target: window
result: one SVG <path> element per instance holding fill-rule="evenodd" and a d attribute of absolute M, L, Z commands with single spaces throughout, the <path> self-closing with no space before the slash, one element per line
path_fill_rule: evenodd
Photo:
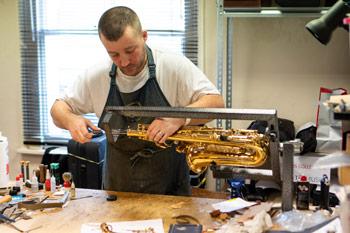
<path fill-rule="evenodd" d="M 130 7 L 139 15 L 143 28 L 147 30 L 149 37 L 147 42 L 150 46 L 154 45 L 182 53 L 197 64 L 198 37 L 197 33 L 198 23 L 198 0 L 75 0 L 19 0 L 22 64 L 22 88 L 23 110 L 24 144 L 53 144 L 66 143 L 70 136 L 68 131 L 59 129 L 53 124 L 50 114 L 50 108 L 55 100 L 83 69 L 96 62 L 98 58 L 107 54 L 99 39 L 97 31 L 97 24 L 102 13 L 113 6 L 122 5 Z M 87 117 L 97 124 L 98 120 L 94 115 L 88 114 Z"/>

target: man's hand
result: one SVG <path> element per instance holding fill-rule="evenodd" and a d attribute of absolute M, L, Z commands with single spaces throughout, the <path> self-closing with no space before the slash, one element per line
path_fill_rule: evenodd
<path fill-rule="evenodd" d="M 71 107 L 65 102 L 60 100 L 56 100 L 51 109 L 51 114 L 55 125 L 63 129 L 69 130 L 71 135 L 74 140 L 81 143 L 90 142 L 92 137 L 93 133 L 88 131 L 88 128 L 95 130 L 101 130 L 95 126 L 91 121 L 82 116 L 73 113 Z"/>
<path fill-rule="evenodd" d="M 169 136 L 173 135 L 180 127 L 184 126 L 186 122 L 186 118 L 155 118 L 153 122 L 149 126 L 147 132 L 147 136 L 149 140 L 152 140 L 161 144 L 165 142 Z M 224 102 L 221 95 L 213 94 L 209 94 L 203 96 L 193 103 L 185 107 L 209 108 L 221 108 L 225 107 Z M 190 119 L 190 125 L 195 125 L 206 124 L 214 119 Z"/>
<path fill-rule="evenodd" d="M 90 142 L 93 135 L 93 133 L 87 129 L 89 128 L 92 130 L 100 130 L 99 128 L 94 125 L 91 121 L 86 118 L 82 116 L 76 115 L 74 115 L 69 122 L 68 127 L 67 127 L 70 133 L 72 138 L 76 141 L 82 143 Z"/>
<path fill-rule="evenodd" d="M 165 142 L 169 136 L 170 136 L 176 132 L 179 128 L 185 124 L 185 118 L 155 118 L 153 122 L 149 125 L 147 132 L 147 136 L 149 140 L 152 140 L 161 144 Z"/>

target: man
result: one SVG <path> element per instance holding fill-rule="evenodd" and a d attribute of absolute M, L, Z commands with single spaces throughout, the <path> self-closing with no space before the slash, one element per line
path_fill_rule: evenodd
<path fill-rule="evenodd" d="M 81 114 L 93 112 L 102 120 L 105 106 L 124 106 L 128 105 L 149 106 L 197 107 L 218 108 L 224 107 L 223 99 L 213 84 L 207 79 L 203 73 L 184 56 L 155 49 L 151 49 L 146 45 L 147 37 L 147 31 L 142 29 L 138 16 L 130 9 L 126 7 L 116 7 L 110 9 L 103 14 L 99 22 L 98 28 L 101 41 L 109 54 L 110 60 L 90 68 L 82 75 L 78 77 L 74 84 L 65 91 L 65 95 L 54 103 L 51 112 L 54 122 L 58 127 L 69 130 L 73 139 L 82 143 L 89 142 L 93 134 L 87 129 L 100 130 Z M 110 190 L 165 194 L 189 196 L 191 192 L 189 182 L 189 172 L 185 156 L 176 152 L 174 147 L 163 149 L 158 147 L 152 142 L 120 136 L 115 143 L 108 143 L 104 169 L 103 185 L 105 189 Z M 118 115 L 113 121 L 111 127 L 119 129 L 130 127 L 135 129 L 138 123 L 150 124 L 147 133 L 148 138 L 156 142 L 162 143 L 182 126 L 190 124 L 194 125 L 206 123 L 210 120 L 200 119 L 170 118 L 154 118 L 129 119 Z"/>

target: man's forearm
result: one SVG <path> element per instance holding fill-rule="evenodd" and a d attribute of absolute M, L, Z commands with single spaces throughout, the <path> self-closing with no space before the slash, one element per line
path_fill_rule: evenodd
<path fill-rule="evenodd" d="M 222 96 L 217 94 L 207 94 L 198 99 L 197 101 L 185 107 L 189 107 L 206 108 L 224 108 L 225 106 Z"/>
<path fill-rule="evenodd" d="M 60 100 L 56 100 L 51 109 L 51 115 L 53 119 L 54 124 L 58 127 L 63 129 L 67 129 L 68 131 L 68 124 L 71 113 L 73 115 L 71 107 L 66 103 L 65 102 Z"/>
<path fill-rule="evenodd" d="M 207 94 L 209 95 L 202 96 L 200 99 L 193 103 L 185 107 L 209 108 L 224 108 L 225 106 L 223 99 L 221 95 L 213 94 Z M 190 123 L 191 125 L 195 125 L 204 124 L 209 122 L 213 120 L 214 119 L 191 119 Z"/>

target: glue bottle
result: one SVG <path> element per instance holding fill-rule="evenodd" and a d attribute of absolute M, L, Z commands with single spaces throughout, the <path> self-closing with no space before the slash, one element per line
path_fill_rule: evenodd
<path fill-rule="evenodd" d="M 51 191 L 51 183 L 49 171 L 46 172 L 45 188 L 46 191 Z"/>
<path fill-rule="evenodd" d="M 7 137 L 2 136 L 2 134 L 0 131 L 0 188 L 3 187 L 7 187 L 7 186 L 9 182 L 9 165 L 8 148 L 8 144 Z"/>
<path fill-rule="evenodd" d="M 38 186 L 38 181 L 35 171 L 32 178 L 31 187 L 31 189 L 33 193 L 36 192 L 38 192 L 39 191 Z"/>
<path fill-rule="evenodd" d="M 75 186 L 74 181 L 72 181 L 71 186 L 71 198 L 75 198 Z"/>
<path fill-rule="evenodd" d="M 51 177 L 50 188 L 51 193 L 52 192 L 56 192 L 56 181 L 55 176 L 52 175 Z"/>

